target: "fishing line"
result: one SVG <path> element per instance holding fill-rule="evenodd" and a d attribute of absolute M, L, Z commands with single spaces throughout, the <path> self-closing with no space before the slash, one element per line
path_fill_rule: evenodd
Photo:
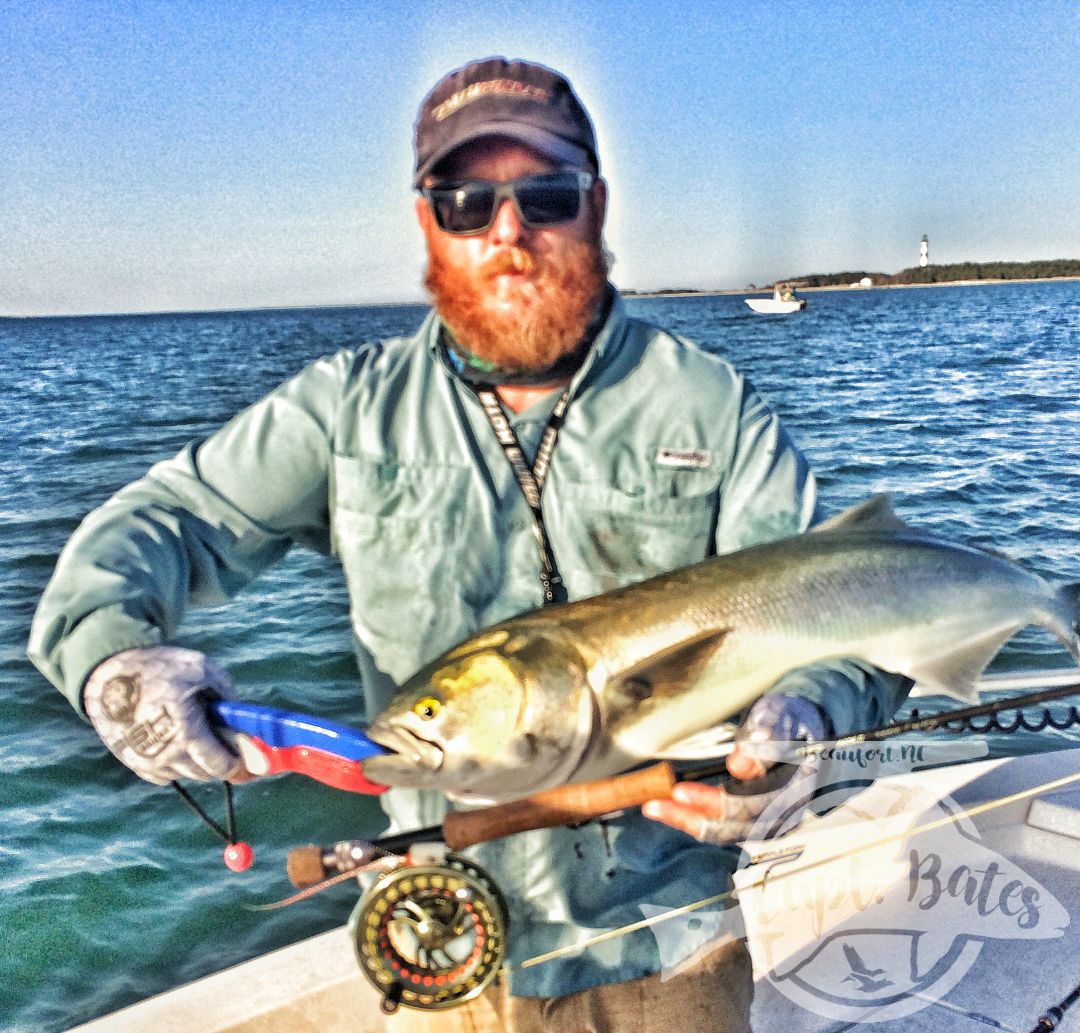
<path fill-rule="evenodd" d="M 356 879 L 358 875 L 373 871 L 388 871 L 405 863 L 402 858 L 387 855 L 376 858 L 360 867 L 339 873 L 304 889 L 289 897 L 265 904 L 250 904 L 245 906 L 248 910 L 264 912 L 276 910 L 300 902 L 337 885 Z"/>
<path fill-rule="evenodd" d="M 177 780 L 171 780 L 170 785 L 187 805 L 209 829 L 222 838 L 227 845 L 235 844 L 236 840 L 236 828 L 234 804 L 231 784 L 227 781 L 223 783 L 226 809 L 226 827 L 223 827 L 211 817 L 207 813 L 186 788 L 181 785 Z"/>
<path fill-rule="evenodd" d="M 250 910 L 261 911 L 272 911 L 300 902 L 335 886 L 356 878 L 361 874 L 371 872 L 385 873 L 407 863 L 407 852 L 409 844 L 405 846 L 406 854 L 395 848 L 400 836 L 384 837 L 382 844 L 363 841 L 360 845 L 367 851 L 370 851 L 370 859 L 361 864 L 346 868 L 333 875 L 305 887 L 289 897 L 265 904 L 248 906 Z M 431 830 L 432 834 L 437 830 Z"/>
<path fill-rule="evenodd" d="M 235 872 L 246 871 L 253 864 L 254 854 L 250 844 L 237 840 L 235 811 L 232 785 L 227 780 L 223 782 L 226 816 L 226 824 L 224 828 L 208 815 L 191 794 L 175 779 L 169 783 L 185 803 L 200 819 L 206 826 L 224 840 L 226 846 L 223 856 L 225 866 Z"/>
<path fill-rule="evenodd" d="M 516 966 L 507 966 L 511 971 L 515 968 L 523 970 L 560 957 L 577 953 L 596 945 L 694 911 L 722 901 L 733 899 L 736 890 L 730 890 L 688 905 L 683 906 L 598 935 L 576 944 L 561 948 L 527 959 Z"/>
<path fill-rule="evenodd" d="M 1027 720 L 1020 708 L 1075 694 L 1080 688 L 1071 674 L 1068 684 L 1026 695 L 923 716 L 915 711 L 904 721 L 853 734 L 827 744 L 806 744 L 796 751 L 799 756 L 806 757 L 825 751 L 893 737 L 903 734 L 941 729 L 953 732 L 994 730 L 1008 734 L 1022 727 L 1033 732 L 1049 727 L 1060 729 L 1080 723 L 1080 714 L 1073 706 L 1064 721 L 1054 718 L 1047 708 L 1036 722 Z M 362 871 L 384 868 L 418 841 L 440 840 L 443 834 L 441 827 L 435 827 L 398 834 L 364 846 L 375 853 L 373 859 L 362 866 L 349 868 L 306 887 L 290 897 L 262 905 L 250 905 L 251 910 L 270 911 L 299 902 L 356 877 Z M 599 935 L 595 938 L 522 962 L 522 968 L 612 939 L 731 898 L 735 892 L 727 892 Z M 951 823 L 966 815 L 975 815 L 1044 790 L 1044 786 L 982 805 L 943 820 L 937 824 Z M 724 764 L 681 770 L 679 780 L 698 780 L 719 774 Z M 212 821 L 185 791 L 174 783 L 174 787 L 201 819 L 228 841 L 228 834 Z M 793 853 L 782 846 L 755 855 L 750 864 L 790 857 Z M 996 716 L 1015 708 L 1018 719 L 1007 723 Z M 786 779 L 791 770 L 790 765 L 779 764 L 772 770 Z M 752 783 L 754 792 L 772 790 L 775 786 L 762 787 L 760 778 Z M 913 835 L 938 826 L 929 825 L 900 835 Z M 227 794 L 230 830 L 234 832 L 230 798 Z M 987 725 L 976 725 L 972 718 L 988 717 Z M 886 838 L 858 849 L 868 849 L 890 840 Z M 827 863 L 836 858 L 827 858 L 818 863 Z"/>
<path fill-rule="evenodd" d="M 895 833 L 810 863 L 794 872 L 772 874 L 770 867 L 760 879 L 743 887 L 744 891 L 764 887 L 767 881 L 775 881 L 788 875 L 802 874 L 815 868 L 899 840 L 903 840 L 956 823 L 962 818 L 971 818 L 1045 792 L 1050 792 L 1080 781 L 1080 771 L 972 807 L 899 833 Z M 562 957 L 576 954 L 595 945 L 735 897 L 737 891 L 733 889 L 728 891 L 598 935 L 578 943 L 566 946 L 525 960 L 514 967 L 522 970 Z M 748 866 L 772 859 L 777 861 L 785 857 L 797 857 L 774 848 L 749 858 Z"/>
<path fill-rule="evenodd" d="M 942 730 L 955 734 L 970 732 L 977 734 L 992 732 L 1011 734 L 1022 728 L 1033 733 L 1047 729 L 1063 730 L 1080 725 L 1080 710 L 1075 706 L 1070 707 L 1063 718 L 1055 718 L 1047 707 L 1036 720 L 1029 720 L 1020 712 L 1020 708 L 1046 703 L 1077 694 L 1080 690 L 1080 682 L 1072 676 L 1067 683 L 1037 692 L 958 709 L 951 709 L 923 716 L 914 708 L 909 719 L 842 737 L 830 744 L 809 744 L 798 752 L 803 756 L 830 749 L 878 741 L 908 733 Z M 1016 720 L 1007 723 L 998 716 L 1016 709 Z M 986 722 L 980 724 L 974 719 L 986 717 Z"/>
<path fill-rule="evenodd" d="M 1047 708 L 1036 722 L 1026 722 L 1020 708 L 1052 701 L 1077 693 L 1080 685 L 1071 678 L 1069 684 L 1021 696 L 923 716 L 914 709 L 909 719 L 841 738 L 830 744 L 809 744 L 796 751 L 802 756 L 894 737 L 903 734 L 943 729 L 952 732 L 993 730 L 1009 735 L 1022 726 L 1034 732 L 1050 727 L 1061 730 L 1080 723 L 1080 714 L 1075 706 L 1070 708 L 1063 722 L 1054 719 Z M 519 963 L 522 969 L 587 949 L 592 946 L 734 897 L 735 889 L 596 936 L 580 943 L 563 947 Z M 855 853 L 956 822 L 962 817 L 978 815 L 994 809 L 1080 780 L 1077 774 L 983 804 L 919 827 L 871 842 L 855 849 Z M 791 856 L 782 846 L 758 854 L 749 860 L 750 865 Z M 1008 725 L 997 716 L 1014 709 L 1018 718 Z M 769 876 L 768 871 L 759 883 L 750 884 L 747 889 L 763 886 Z M 974 725 L 973 718 L 987 717 L 985 726 Z M 838 855 L 814 863 L 818 865 L 838 860 Z M 815 865 L 809 865 L 800 870 L 804 872 Z"/>

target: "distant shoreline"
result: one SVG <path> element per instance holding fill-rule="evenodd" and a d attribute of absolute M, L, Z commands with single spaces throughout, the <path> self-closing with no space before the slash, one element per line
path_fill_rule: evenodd
<path fill-rule="evenodd" d="M 341 310 L 378 307 L 415 307 L 425 309 L 430 308 L 430 302 L 422 299 L 400 301 L 356 302 L 312 305 L 296 304 L 250 308 L 150 310 L 127 312 L 86 312 L 19 314 L 0 313 L 0 323 L 33 320 L 50 320 L 174 316 L 198 316 L 255 312 L 287 312 L 309 310 Z M 936 283 L 874 284 L 866 286 L 848 284 L 796 287 L 798 293 L 842 291 L 858 292 L 915 288 L 996 285 L 1014 283 L 1044 283 L 1080 281 L 1080 275 L 1075 276 L 945 281 Z M 771 295 L 772 286 L 752 289 L 700 289 L 640 291 L 629 289 L 618 289 L 622 297 L 649 299 L 698 297 Z"/>
<path fill-rule="evenodd" d="M 1080 276 L 1064 276 L 1060 277 L 1044 277 L 945 281 L 934 283 L 872 284 L 868 286 L 844 284 L 795 288 L 798 293 L 847 291 L 859 292 L 919 288 L 996 285 L 1022 283 L 1044 283 L 1080 281 Z M 642 298 L 730 296 L 750 296 L 773 293 L 771 286 L 758 289 L 673 290 L 643 291 L 628 290 L 619 292 L 626 298 Z"/>

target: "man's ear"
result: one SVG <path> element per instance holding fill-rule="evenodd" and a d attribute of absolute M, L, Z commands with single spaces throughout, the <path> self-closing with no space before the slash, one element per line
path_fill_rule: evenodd
<path fill-rule="evenodd" d="M 430 235 L 432 229 L 433 217 L 430 205 L 422 195 L 415 198 L 415 209 L 419 225 L 426 238 Z"/>
<path fill-rule="evenodd" d="M 605 223 L 607 200 L 607 185 L 604 179 L 597 175 L 589 191 L 590 199 L 596 223 L 596 232 L 599 237 Z"/>

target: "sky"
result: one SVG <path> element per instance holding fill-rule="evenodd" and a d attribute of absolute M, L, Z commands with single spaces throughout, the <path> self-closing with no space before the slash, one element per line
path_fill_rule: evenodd
<path fill-rule="evenodd" d="M 615 255 L 613 279 L 621 289 L 738 289 L 800 274 L 857 270 L 892 272 L 917 264 L 920 238 L 929 235 L 931 262 L 1080 258 L 1080 0 L 905 0 L 756 2 L 752 0 L 583 0 L 550 3 L 330 0 L 0 0 L 0 315 L 80 314 L 422 302 L 423 249 L 411 196 L 412 126 L 420 100 L 442 74 L 474 58 L 496 55 L 536 60 L 566 73 L 594 120 L 611 197 L 605 240 Z"/>

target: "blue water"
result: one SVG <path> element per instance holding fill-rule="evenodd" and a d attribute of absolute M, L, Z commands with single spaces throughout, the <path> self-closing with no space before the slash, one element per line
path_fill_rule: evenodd
<path fill-rule="evenodd" d="M 377 833 L 380 824 L 371 802 L 292 776 L 239 788 L 240 833 L 257 847 L 256 868 L 232 876 L 220 865 L 220 846 L 169 791 L 139 782 L 108 757 L 89 729 L 23 658 L 29 621 L 59 550 L 82 516 L 149 465 L 209 431 L 312 359 L 344 345 L 413 330 L 423 317 L 419 307 L 0 321 L 5 380 L 0 413 L 0 706 L 0 829 L 0 930 L 0 1029 L 44 1033 L 61 1029 L 342 922 L 355 897 L 348 886 L 283 911 L 258 913 L 248 906 L 287 895 L 284 855 L 292 845 Z M 779 409 L 818 470 L 831 509 L 889 490 L 903 516 L 945 535 L 1006 552 L 1046 576 L 1080 579 L 1080 282 L 810 294 L 808 310 L 793 317 L 757 317 L 736 297 L 632 299 L 632 311 L 728 355 Z M 229 606 L 191 615 L 182 641 L 224 661 L 247 699 L 359 720 L 343 581 L 331 561 L 298 550 Z M 1025 630 L 999 656 L 995 669 L 1065 667 L 1067 655 L 1043 632 Z M 996 745 L 994 749 L 1025 750 L 1075 744 L 1075 736 L 1041 734 Z M 207 786 L 199 797 L 220 819 L 221 793 Z"/>

